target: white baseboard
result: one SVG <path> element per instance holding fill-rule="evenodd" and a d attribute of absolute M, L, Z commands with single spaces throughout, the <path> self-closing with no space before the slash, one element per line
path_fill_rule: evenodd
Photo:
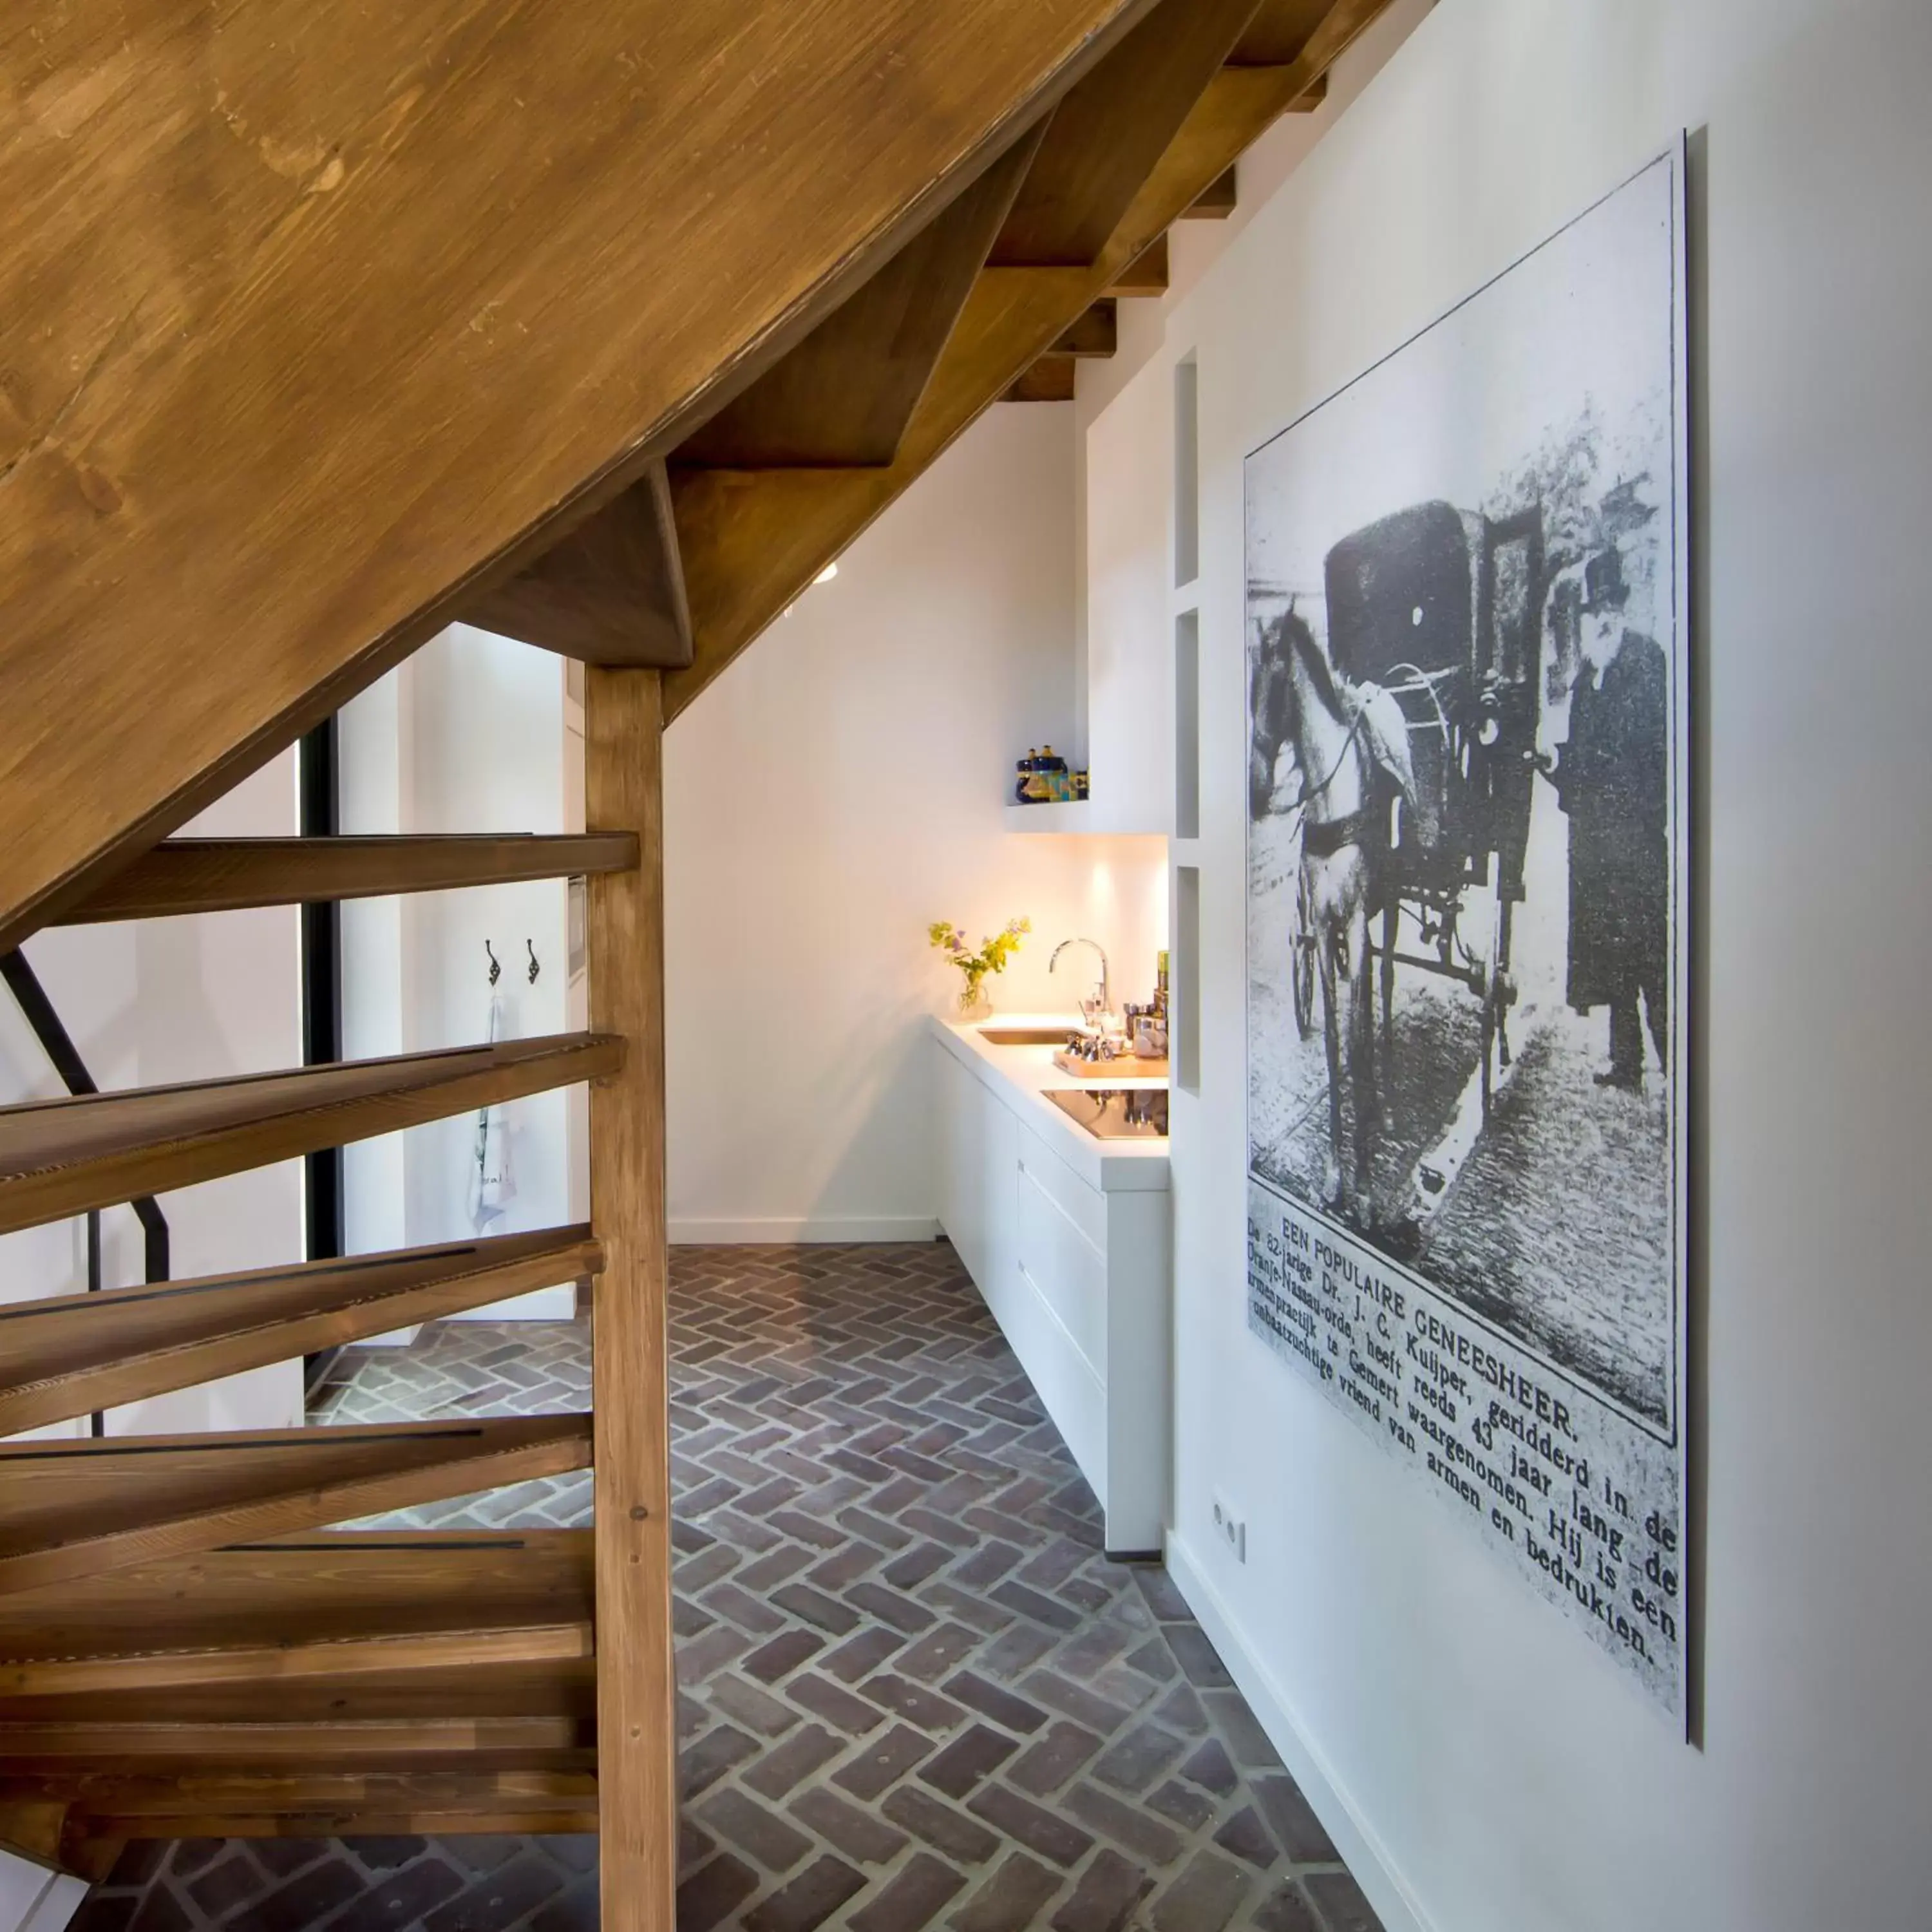
<path fill-rule="evenodd" d="M 937 1218 L 918 1216 L 714 1219 L 672 1217 L 669 1223 L 669 1241 L 674 1245 L 718 1244 L 772 1244 L 780 1245 L 931 1241 L 941 1232 Z"/>
<path fill-rule="evenodd" d="M 58 1873 L 9 1853 L 0 1853 L 0 1932 L 63 1932 L 90 1889 L 85 1881 L 70 1874 Z"/>
<path fill-rule="evenodd" d="M 1384 1848 L 1378 1835 L 1332 1772 L 1324 1756 L 1303 1729 L 1278 1681 L 1241 1639 L 1226 1604 L 1212 1586 L 1184 1539 L 1170 1530 L 1166 1540 L 1166 1562 L 1176 1586 L 1214 1646 L 1255 1715 L 1382 1920 L 1385 1932 L 1434 1932 L 1434 1928 Z"/>
<path fill-rule="evenodd" d="M 20 1932 L 63 1932 L 86 1900 L 90 1888 L 85 1880 L 69 1874 L 54 1874 L 38 1904 L 22 1924 Z"/>

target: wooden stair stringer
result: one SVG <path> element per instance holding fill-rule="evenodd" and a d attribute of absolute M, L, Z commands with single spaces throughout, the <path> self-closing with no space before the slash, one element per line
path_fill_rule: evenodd
<path fill-rule="evenodd" d="M 519 575 L 812 328 L 1133 25 L 1150 0 L 617 0 L 593 9 L 520 8 L 483 21 L 464 0 L 424 4 L 324 17 L 298 61 L 278 10 L 242 9 L 220 34 L 224 112 L 250 140 L 208 141 L 205 64 L 154 22 L 131 42 L 116 17 L 66 14 L 32 49 L 30 92 L 74 105 L 58 124 L 29 115 L 0 149 L 0 201 L 20 212 L 0 268 L 0 303 L 19 347 L 0 442 L 0 670 L 11 698 L 1 722 L 0 949 L 14 945 L 328 715 L 499 583 Z M 530 128 L 547 130 L 540 165 L 530 164 Z M 99 86 L 126 65 L 140 86 Z"/>

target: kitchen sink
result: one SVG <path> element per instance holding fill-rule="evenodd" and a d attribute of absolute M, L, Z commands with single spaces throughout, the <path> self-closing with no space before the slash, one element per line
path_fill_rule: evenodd
<path fill-rule="evenodd" d="M 988 1044 L 999 1046 L 1064 1046 L 1070 1036 L 1080 1030 L 1078 1023 L 1070 1022 L 1058 1027 L 982 1025 L 978 1030 L 980 1037 Z"/>

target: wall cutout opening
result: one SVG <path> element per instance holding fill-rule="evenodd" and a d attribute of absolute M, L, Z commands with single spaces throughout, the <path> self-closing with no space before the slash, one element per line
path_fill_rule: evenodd
<path fill-rule="evenodd" d="M 1192 354 L 1174 367 L 1174 584 L 1178 586 L 1192 583 L 1198 574 L 1198 368 Z"/>
<path fill-rule="evenodd" d="M 1173 1082 L 1182 1090 L 1197 1096 L 1200 1090 L 1199 868 L 1183 865 L 1175 868 L 1174 914 L 1170 981 L 1170 1041 Z"/>
<path fill-rule="evenodd" d="M 1174 628 L 1174 834 L 1178 838 L 1190 840 L 1199 837 L 1199 621 L 1198 611 L 1189 610 L 1176 616 Z"/>

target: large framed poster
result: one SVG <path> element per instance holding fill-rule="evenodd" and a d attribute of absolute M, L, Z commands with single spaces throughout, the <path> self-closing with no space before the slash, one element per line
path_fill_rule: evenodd
<path fill-rule="evenodd" d="M 1684 1709 L 1688 694 L 1683 182 L 1681 142 L 1366 373 L 1252 452 L 1245 473 L 1250 808 L 1247 847 L 1248 1300 L 1250 1326 L 1680 1717 Z"/>

